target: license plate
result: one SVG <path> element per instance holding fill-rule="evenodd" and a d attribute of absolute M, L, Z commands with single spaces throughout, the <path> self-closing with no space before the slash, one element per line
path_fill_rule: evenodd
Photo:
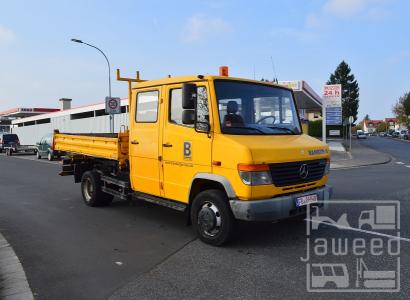
<path fill-rule="evenodd" d="M 299 207 L 307 205 L 312 203 L 316 203 L 318 200 L 317 194 L 311 194 L 313 195 L 308 195 L 296 198 L 296 207 Z"/>

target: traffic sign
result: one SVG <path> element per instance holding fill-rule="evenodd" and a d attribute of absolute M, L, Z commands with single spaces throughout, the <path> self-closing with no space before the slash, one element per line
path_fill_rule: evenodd
<path fill-rule="evenodd" d="M 121 99 L 117 97 L 106 97 L 105 100 L 105 109 L 106 113 L 111 114 L 120 114 L 121 112 Z"/>
<path fill-rule="evenodd" d="M 323 106 L 325 110 L 326 120 L 326 125 L 341 125 L 343 120 L 342 119 L 342 89 L 341 84 L 336 84 L 332 85 L 325 85 L 323 89 Z"/>
<path fill-rule="evenodd" d="M 340 107 L 330 107 L 326 108 L 326 124 L 329 125 L 341 125 L 342 123 L 342 108 Z"/>

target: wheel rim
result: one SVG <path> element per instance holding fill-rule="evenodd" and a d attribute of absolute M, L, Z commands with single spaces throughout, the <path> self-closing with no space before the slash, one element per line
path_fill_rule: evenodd
<path fill-rule="evenodd" d="M 205 202 L 202 206 L 198 213 L 198 225 L 201 230 L 205 235 L 213 237 L 217 235 L 220 231 L 222 222 L 221 215 L 217 206 L 210 202 Z"/>
<path fill-rule="evenodd" d="M 91 200 L 94 190 L 93 184 L 89 178 L 86 178 L 83 185 L 83 193 L 86 201 L 89 202 Z"/>

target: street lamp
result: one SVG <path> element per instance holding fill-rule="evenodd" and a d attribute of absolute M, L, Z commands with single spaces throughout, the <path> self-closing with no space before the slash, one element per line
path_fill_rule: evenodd
<path fill-rule="evenodd" d="M 108 81 L 109 85 L 108 90 L 109 94 L 109 98 L 111 98 L 111 72 L 110 63 L 107 57 L 103 51 L 97 47 L 95 46 L 82 41 L 83 40 L 75 39 L 74 38 L 70 41 L 82 44 L 84 44 L 97 50 L 103 55 L 107 63 L 108 67 Z M 113 133 L 114 133 L 114 118 L 113 114 L 110 114 L 110 132 Z"/>

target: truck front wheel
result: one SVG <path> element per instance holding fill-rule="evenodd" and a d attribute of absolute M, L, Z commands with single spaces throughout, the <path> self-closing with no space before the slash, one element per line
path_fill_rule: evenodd
<path fill-rule="evenodd" d="M 204 191 L 198 194 L 194 199 L 191 206 L 191 221 L 194 229 L 202 241 L 215 246 L 219 246 L 227 242 L 233 233 L 235 220 L 231 211 L 227 197 L 222 191 L 213 189 Z"/>
<path fill-rule="evenodd" d="M 102 206 L 110 204 L 113 200 L 113 196 L 105 193 L 101 190 L 102 182 L 101 184 L 100 175 L 95 171 L 88 171 L 83 174 L 81 184 L 81 188 L 83 199 L 86 205 L 93 207 L 98 206 Z"/>

